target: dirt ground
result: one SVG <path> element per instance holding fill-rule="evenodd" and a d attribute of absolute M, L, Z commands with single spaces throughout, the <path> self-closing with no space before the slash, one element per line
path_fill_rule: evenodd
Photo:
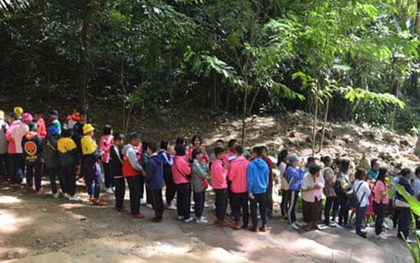
<path fill-rule="evenodd" d="M 44 178 L 43 185 L 47 191 L 45 194 L 35 194 L 22 189 L 11 188 L 5 183 L 0 183 L 0 260 L 6 262 L 58 262 L 62 263 L 73 262 L 251 262 L 392 262 L 413 262 L 402 240 L 397 239 L 395 230 L 386 230 L 390 238 L 383 240 L 374 237 L 374 228 L 367 227 L 368 239 L 359 238 L 354 232 L 339 227 L 307 232 L 294 230 L 279 216 L 278 205 L 273 219 L 269 221 L 270 231 L 265 233 L 255 233 L 243 230 L 238 231 L 228 228 L 218 228 L 213 225 L 200 225 L 178 221 L 176 211 L 165 210 L 163 223 L 154 223 L 150 221 L 154 215 L 153 210 L 142 206 L 141 211 L 146 215 L 146 219 L 133 219 L 126 213 L 117 213 L 113 207 L 114 199 L 112 194 L 101 193 L 108 204 L 104 207 L 94 207 L 87 202 L 88 198 L 82 185 L 78 185 L 78 193 L 82 198 L 83 202 L 71 202 L 63 198 L 54 199 L 49 192 L 48 180 Z M 390 134 L 390 138 L 384 136 L 385 130 L 368 127 L 362 127 L 346 124 L 329 124 L 326 145 L 323 155 L 347 157 L 357 161 L 365 151 L 369 159 L 379 156 L 394 170 L 405 166 L 413 168 L 418 164 L 418 158 L 411 153 L 415 138 L 407 135 Z M 287 116 L 287 124 L 272 117 L 252 117 L 247 120 L 248 146 L 258 143 L 267 144 L 271 154 L 274 158 L 280 149 L 285 148 L 298 152 L 302 157 L 310 155 L 309 141 L 310 127 L 304 124 L 305 116 L 299 113 Z M 193 133 L 198 132 L 205 135 L 204 143 L 210 149 L 216 139 L 238 138 L 240 130 L 240 121 L 222 120 L 218 119 L 213 122 L 206 120 L 202 121 L 204 126 L 183 132 L 187 137 Z M 215 218 L 212 211 L 214 196 L 210 189 L 207 194 L 209 208 L 205 208 L 205 214 L 211 223 Z M 158 129 L 142 133 L 150 138 L 155 132 L 157 141 L 163 135 Z M 129 205 L 127 191 L 125 205 Z M 179 133 L 174 129 L 172 136 Z"/>

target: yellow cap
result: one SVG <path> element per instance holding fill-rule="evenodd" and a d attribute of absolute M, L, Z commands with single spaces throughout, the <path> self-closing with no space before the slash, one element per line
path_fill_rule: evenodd
<path fill-rule="evenodd" d="M 83 134 L 88 134 L 90 132 L 95 130 L 95 128 L 90 124 L 84 124 L 83 127 Z"/>
<path fill-rule="evenodd" d="M 22 107 L 18 106 L 14 107 L 14 112 L 17 116 L 18 117 L 20 118 L 22 115 L 24 111 Z"/>

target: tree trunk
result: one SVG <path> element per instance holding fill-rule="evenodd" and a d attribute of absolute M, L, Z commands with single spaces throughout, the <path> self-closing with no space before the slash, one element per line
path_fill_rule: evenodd
<path fill-rule="evenodd" d="M 82 0 L 82 26 L 80 34 L 81 44 L 79 68 L 80 70 L 79 102 L 81 107 L 86 109 L 87 103 L 88 76 L 88 33 L 90 25 L 89 21 L 91 13 L 90 6 L 90 0 Z"/>
<path fill-rule="evenodd" d="M 417 142 L 415 150 L 414 148 L 414 153 L 418 155 L 420 155 L 420 133 L 418 137 L 417 138 Z"/>
<path fill-rule="evenodd" d="M 247 87 L 244 92 L 243 104 L 243 108 L 242 125 L 241 143 L 243 145 L 244 143 L 246 131 L 246 126 L 247 108 L 247 102 L 248 96 L 249 90 L 248 92 L 248 87 Z"/>
<path fill-rule="evenodd" d="M 318 115 L 318 109 L 319 105 L 318 99 L 316 94 L 315 96 L 315 108 L 313 124 L 312 142 L 312 155 L 316 154 L 315 153 L 316 141 L 316 131 Z"/>
<path fill-rule="evenodd" d="M 329 107 L 330 100 L 331 99 L 327 98 L 325 110 L 323 123 L 321 139 L 320 143 L 319 152 L 322 152 L 324 140 L 325 134 L 325 130 L 328 117 Z"/>

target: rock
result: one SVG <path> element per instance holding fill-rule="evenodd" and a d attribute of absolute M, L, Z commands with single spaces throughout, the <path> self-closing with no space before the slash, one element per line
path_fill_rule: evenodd
<path fill-rule="evenodd" d="M 391 143 L 395 142 L 394 138 L 393 138 L 394 136 L 389 132 L 383 132 L 382 135 L 382 140 L 386 142 Z"/>
<path fill-rule="evenodd" d="M 367 139 L 374 140 L 375 140 L 375 133 L 371 131 L 365 131 L 362 133 Z"/>
<path fill-rule="evenodd" d="M 400 145 L 410 147 L 412 147 L 411 143 L 407 140 L 400 140 Z"/>
<path fill-rule="evenodd" d="M 420 159 L 416 156 L 412 154 L 405 154 L 404 157 L 405 157 L 411 161 L 418 162 L 420 161 Z"/>

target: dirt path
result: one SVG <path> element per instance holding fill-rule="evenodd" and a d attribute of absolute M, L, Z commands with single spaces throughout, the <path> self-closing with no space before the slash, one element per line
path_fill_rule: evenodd
<path fill-rule="evenodd" d="M 367 228 L 369 238 L 365 240 L 358 237 L 353 233 L 340 228 L 298 233 L 290 228 L 285 221 L 277 218 L 270 221 L 271 231 L 267 233 L 254 233 L 242 230 L 238 231 L 227 228 L 217 228 L 212 225 L 197 225 L 193 223 L 184 223 L 177 220 L 176 211 L 165 210 L 164 222 L 160 224 L 152 223 L 153 210 L 142 206 L 142 213 L 146 214 L 146 219 L 131 219 L 128 213 L 118 213 L 112 208 L 113 196 L 108 194 L 102 194 L 108 202 L 107 207 L 94 207 L 84 202 L 72 203 L 63 198 L 55 199 L 48 194 L 33 194 L 20 189 L 11 189 L 3 182 L 0 189 L 0 260 L 9 260 L 5 262 L 58 262 L 62 263 L 73 262 L 399 262 L 412 262 L 407 249 L 402 242 L 395 237 L 395 231 L 388 232 L 393 236 L 384 241 L 374 238 L 373 228 Z M 205 213 L 211 223 L 215 219 L 209 207 Z M 78 190 L 84 200 L 88 200 L 81 186 Z"/>

